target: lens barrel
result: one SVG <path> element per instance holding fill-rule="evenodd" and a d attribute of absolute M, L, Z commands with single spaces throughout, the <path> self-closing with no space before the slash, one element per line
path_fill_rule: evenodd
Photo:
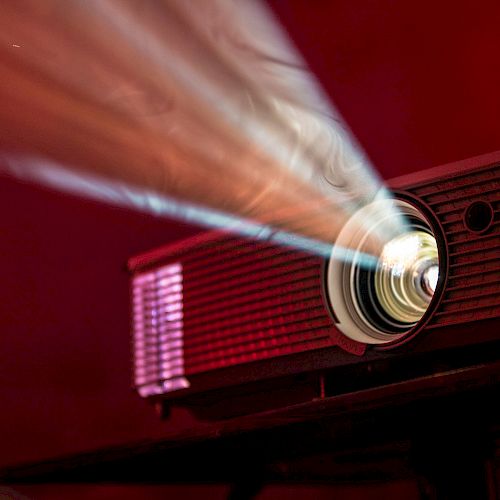
<path fill-rule="evenodd" d="M 382 344 L 395 341 L 408 334 L 417 326 L 432 303 L 438 285 L 440 270 L 440 261 L 437 240 L 430 223 L 419 209 L 404 200 L 379 200 L 360 209 L 344 226 L 335 244 L 326 271 L 326 294 L 339 328 L 345 335 L 358 341 L 373 344 Z M 379 241 L 379 251 L 373 256 L 373 240 Z M 366 244 L 371 241 L 370 251 Z M 352 249 L 347 254 L 345 249 Z"/>

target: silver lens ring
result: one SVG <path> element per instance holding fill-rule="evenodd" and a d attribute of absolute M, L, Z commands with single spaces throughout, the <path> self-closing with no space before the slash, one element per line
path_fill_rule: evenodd
<path fill-rule="evenodd" d="M 437 242 L 430 224 L 421 211 L 411 204 L 401 200 L 379 200 L 362 208 L 346 223 L 337 239 L 327 266 L 326 279 L 326 293 L 339 329 L 348 337 L 361 342 L 373 344 L 382 344 L 395 341 L 408 334 L 420 321 L 431 304 L 439 276 L 439 256 Z M 375 254 L 368 252 L 367 241 L 373 241 L 375 235 L 380 241 L 380 248 Z M 405 222 L 397 232 L 391 231 L 391 236 L 382 236 L 387 229 L 397 227 L 396 217 Z"/>

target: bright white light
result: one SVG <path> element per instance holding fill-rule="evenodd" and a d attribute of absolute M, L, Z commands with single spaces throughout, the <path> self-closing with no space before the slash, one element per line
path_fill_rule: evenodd
<path fill-rule="evenodd" d="M 414 262 L 418 255 L 421 244 L 421 240 L 418 235 L 409 233 L 411 234 L 405 234 L 392 240 L 385 245 L 382 252 L 381 259 L 382 264 L 386 269 L 391 269 L 394 274 L 398 276 Z"/>
<path fill-rule="evenodd" d="M 435 292 L 439 276 L 439 267 L 436 265 L 432 265 L 425 270 L 422 277 L 424 284 L 425 288 L 432 294 Z"/>
<path fill-rule="evenodd" d="M 106 202 L 211 227 L 221 227 L 251 238 L 275 240 L 282 245 L 299 245 L 328 257 L 336 237 L 351 215 L 374 200 L 391 196 L 296 48 L 264 0 L 250 2 L 175 0 L 164 2 L 117 2 L 108 0 L 66 1 L 63 8 L 57 0 L 47 0 L 55 12 L 72 11 L 70 16 L 41 16 L 43 9 L 24 9 L 12 1 L 0 18 L 0 41 L 10 44 L 28 37 L 31 44 L 24 46 L 18 66 L 2 68 L 9 74 L 2 81 L 17 83 L 0 86 L 0 97 L 23 105 L 2 107 L 2 123 L 8 132 L 1 146 L 4 151 L 43 152 L 43 161 L 59 165 L 68 175 L 37 167 L 35 173 L 27 158 L 19 159 L 13 167 L 16 175 L 45 185 L 99 199 Z M 406 229 L 396 210 L 382 222 L 367 218 L 358 222 L 364 227 L 377 226 L 377 239 L 384 242 Z M 37 128 L 32 119 L 31 109 L 40 110 L 38 119 L 48 125 Z M 44 78 L 28 80 L 33 66 Z M 367 252 L 378 253 L 379 244 L 367 248 Z M 51 53 L 50 65 L 44 55 Z M 76 30 L 79 36 L 67 36 Z"/>

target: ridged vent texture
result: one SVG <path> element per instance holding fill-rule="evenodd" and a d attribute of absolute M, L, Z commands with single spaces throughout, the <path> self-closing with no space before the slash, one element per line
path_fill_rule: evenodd
<path fill-rule="evenodd" d="M 333 323 L 324 306 L 321 293 L 322 261 L 318 257 L 263 243 L 225 236 L 192 249 L 182 257 L 184 281 L 183 303 L 184 309 L 184 354 L 185 370 L 187 375 L 276 356 L 329 346 L 333 344 L 331 333 Z"/>
<path fill-rule="evenodd" d="M 459 174 L 415 186 L 407 190 L 428 204 L 442 225 L 446 237 L 449 260 L 448 281 L 440 304 L 427 327 L 432 328 L 500 317 L 500 166 L 496 165 L 478 171 Z M 464 214 L 468 206 L 475 201 L 486 201 L 492 206 L 494 213 L 493 224 L 483 233 L 474 233 L 467 228 L 464 222 Z"/>
<path fill-rule="evenodd" d="M 322 296 L 323 263 L 321 258 L 286 247 L 224 235 L 176 248 L 158 266 L 135 275 L 132 283 L 134 310 L 135 383 L 142 395 L 152 395 L 188 387 L 184 382 L 191 375 L 259 360 L 337 345 L 348 351 L 361 354 L 365 347 L 344 337 L 336 330 L 324 304 Z M 175 283 L 175 295 L 169 296 L 164 274 L 178 268 L 183 270 L 175 275 L 183 280 Z M 177 386 L 165 382 L 176 376 L 180 382 Z M 183 296 L 179 304 L 179 292 Z M 175 298 L 175 312 L 172 307 Z"/>

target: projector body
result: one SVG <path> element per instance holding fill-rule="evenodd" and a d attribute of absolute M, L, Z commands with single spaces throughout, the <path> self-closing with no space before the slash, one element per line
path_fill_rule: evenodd
<path fill-rule="evenodd" d="M 186 405 L 203 418 L 221 418 L 279 408 L 328 396 L 333 396 L 433 374 L 444 368 L 458 369 L 466 365 L 494 361 L 500 334 L 500 153 L 495 153 L 391 180 L 388 184 L 395 197 L 413 205 L 423 212 L 433 226 L 440 250 L 440 275 L 438 289 L 428 311 L 409 333 L 393 342 L 377 345 L 368 345 L 349 338 L 337 327 L 338 319 L 324 287 L 328 264 L 324 258 L 291 248 L 219 232 L 208 232 L 130 259 L 129 268 L 132 274 L 134 385 L 140 395 L 165 408 L 172 404 Z"/>

